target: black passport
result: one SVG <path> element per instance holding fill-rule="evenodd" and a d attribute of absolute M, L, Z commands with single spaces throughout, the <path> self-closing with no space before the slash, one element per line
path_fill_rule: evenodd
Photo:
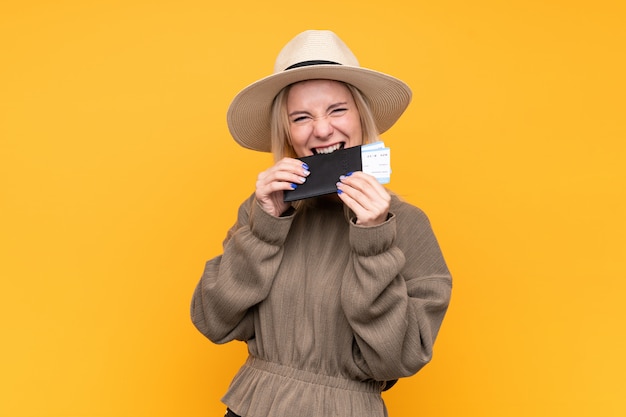
<path fill-rule="evenodd" d="M 346 148 L 327 154 L 321 154 L 298 158 L 309 166 L 310 175 L 306 178 L 306 182 L 298 185 L 296 189 L 284 192 L 284 201 L 289 202 L 337 192 L 336 183 L 339 181 L 339 177 L 348 173 L 362 170 L 361 146 Z"/>

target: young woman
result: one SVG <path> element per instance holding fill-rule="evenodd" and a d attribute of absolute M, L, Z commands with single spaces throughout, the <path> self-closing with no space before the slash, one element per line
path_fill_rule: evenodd
<path fill-rule="evenodd" d="M 332 152 L 379 140 L 378 135 L 392 126 L 409 104 L 412 92 L 405 83 L 388 75 L 361 67 L 349 48 L 331 31 L 305 31 L 289 42 L 278 55 L 274 73 L 248 86 L 234 98 L 228 112 L 228 125 L 235 140 L 245 148 L 274 153 L 275 164 L 259 174 L 255 192 L 240 206 L 237 222 L 226 235 L 223 254 L 208 261 L 192 299 L 191 316 L 196 328 L 216 344 L 237 340 L 247 342 L 249 355 L 223 398 L 230 416 L 257 417 L 380 417 L 388 415 L 380 394 L 398 379 L 415 374 L 432 358 L 433 345 L 449 303 L 452 280 L 426 215 L 419 209 L 399 199 L 370 175 L 362 172 L 347 172 L 337 179 L 337 192 L 292 203 L 283 201 L 284 192 L 304 184 L 310 174 L 309 167 L 297 158 Z"/>

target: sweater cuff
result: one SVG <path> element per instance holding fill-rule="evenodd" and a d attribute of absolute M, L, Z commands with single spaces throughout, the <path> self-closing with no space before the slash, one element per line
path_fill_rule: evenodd
<path fill-rule="evenodd" d="M 357 255 L 364 256 L 371 256 L 379 254 L 388 250 L 394 243 L 396 236 L 396 216 L 390 213 L 387 220 L 382 224 L 375 226 L 361 226 L 351 221 L 350 224 L 350 244 Z"/>
<path fill-rule="evenodd" d="M 252 234 L 261 240 L 270 244 L 279 246 L 283 245 L 291 226 L 295 213 L 295 211 L 279 217 L 275 217 L 264 211 L 255 198 L 251 207 L 250 216 L 250 227 Z"/>

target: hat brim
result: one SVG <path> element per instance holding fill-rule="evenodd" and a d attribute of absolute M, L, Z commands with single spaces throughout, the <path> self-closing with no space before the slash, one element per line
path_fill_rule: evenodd
<path fill-rule="evenodd" d="M 270 118 L 272 103 L 277 94 L 286 86 L 301 81 L 315 79 L 326 79 L 345 82 L 358 88 L 368 99 L 379 133 L 387 131 L 398 119 L 409 105 L 412 95 L 410 87 L 399 79 L 380 72 L 360 67 L 341 65 L 313 65 L 289 70 L 268 76 L 250 85 L 239 92 L 230 104 L 227 114 L 227 122 L 229 130 L 235 141 L 245 148 L 265 152 L 271 152 L 270 129 Z"/>

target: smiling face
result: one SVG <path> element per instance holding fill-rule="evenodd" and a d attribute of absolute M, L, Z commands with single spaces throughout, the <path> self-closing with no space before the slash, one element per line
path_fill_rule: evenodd
<path fill-rule="evenodd" d="M 329 80 L 307 80 L 295 84 L 290 87 L 287 99 L 287 110 L 291 140 L 294 151 L 298 157 L 308 156 L 320 153 L 329 153 L 336 150 L 361 145 L 363 138 L 359 112 L 350 91 L 343 83 Z"/>

